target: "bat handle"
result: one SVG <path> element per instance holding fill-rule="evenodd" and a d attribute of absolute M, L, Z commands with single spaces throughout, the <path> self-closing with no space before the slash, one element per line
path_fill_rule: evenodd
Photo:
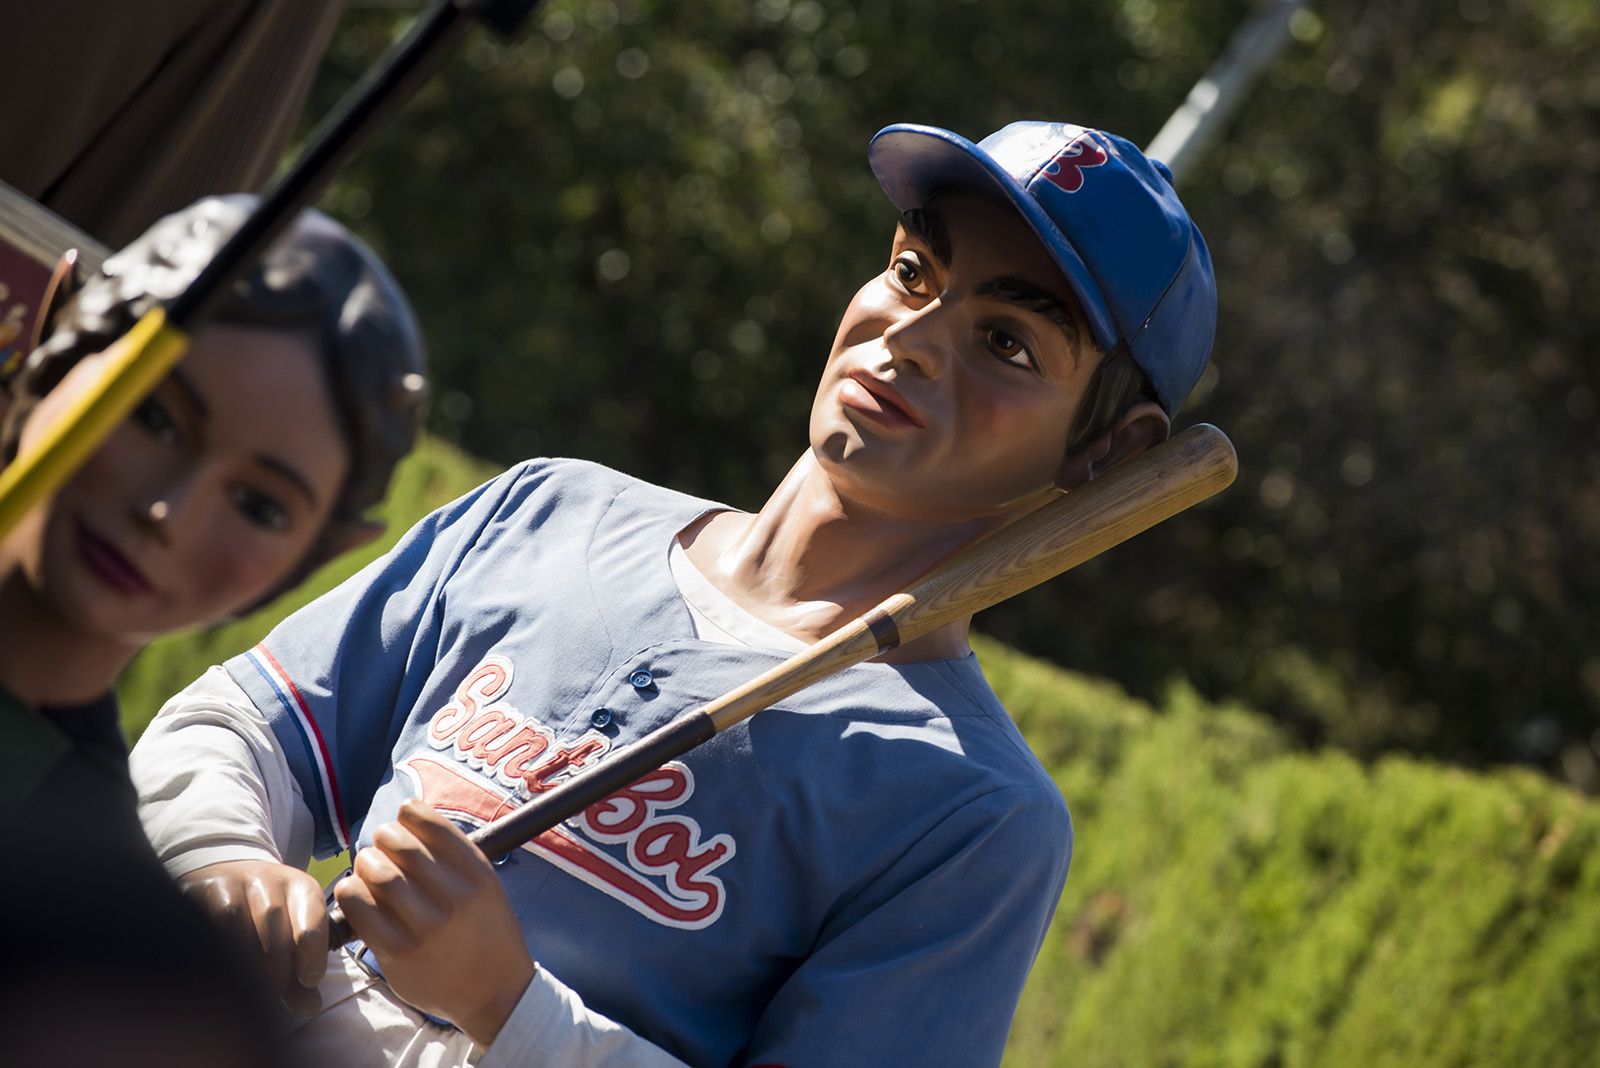
<path fill-rule="evenodd" d="M 341 947 L 353 941 L 358 937 L 338 904 L 331 904 L 328 909 L 329 943 L 330 950 Z"/>

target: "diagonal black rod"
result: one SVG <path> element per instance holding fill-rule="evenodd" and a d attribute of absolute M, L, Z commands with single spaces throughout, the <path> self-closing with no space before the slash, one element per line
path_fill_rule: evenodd
<path fill-rule="evenodd" d="M 613 759 L 590 767 L 562 783 L 560 788 L 540 795 L 499 819 L 480 827 L 468 836 L 491 861 L 503 856 L 636 781 L 714 737 L 717 730 L 709 715 L 691 713 L 672 720 L 619 751 Z"/>
<path fill-rule="evenodd" d="M 341 101 L 314 131 L 309 144 L 286 174 L 265 194 L 260 204 L 167 310 L 168 323 L 191 332 L 302 209 L 314 200 L 363 143 L 406 103 L 476 16 L 508 35 L 539 0 L 442 0 L 430 11 L 418 18 L 406 35 L 389 49 L 385 56 Z"/>
<path fill-rule="evenodd" d="M 438 0 L 434 8 L 414 22 L 410 30 L 317 128 L 309 146 L 179 296 L 166 304 L 149 310 L 124 338 L 110 348 L 109 373 L 44 428 L 37 447 L 26 449 L 0 472 L 0 537 L 10 530 L 29 510 L 58 489 L 101 446 L 115 427 L 184 355 L 190 335 L 271 242 L 328 183 L 335 172 L 378 127 L 397 111 L 436 67 L 444 51 L 462 35 L 470 18 L 479 18 L 507 35 L 539 0 Z"/>

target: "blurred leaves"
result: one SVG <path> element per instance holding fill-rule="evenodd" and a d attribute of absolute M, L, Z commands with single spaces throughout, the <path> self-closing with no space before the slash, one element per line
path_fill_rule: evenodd
<path fill-rule="evenodd" d="M 1215 361 L 1183 416 L 1221 424 L 1238 444 L 1244 471 L 1232 492 L 983 620 L 990 634 L 1154 697 L 1174 675 L 1265 709 L 1301 733 L 1367 755 L 1399 747 L 1468 762 L 1535 761 L 1591 789 L 1600 784 L 1600 631 L 1590 607 L 1600 599 L 1600 455 L 1596 448 L 1600 266 L 1600 11 L 1578 0 L 1329 1 L 1296 19 L 1292 50 L 1274 66 L 1183 191 L 1213 248 L 1224 302 Z M 1100 2 L 1057 15 L 1018 0 L 709 0 L 552 2 L 514 43 L 477 32 L 325 200 L 384 253 L 415 300 L 436 357 L 435 430 L 498 463 L 542 453 L 581 455 L 751 508 L 803 446 L 809 398 L 839 313 L 854 288 L 882 266 L 894 217 L 865 166 L 866 139 L 890 121 L 932 122 L 977 137 L 1017 117 L 1071 118 L 1147 141 L 1225 44 L 1248 3 Z M 342 27 L 316 95 L 319 113 L 375 59 L 404 16 L 356 9 Z"/>

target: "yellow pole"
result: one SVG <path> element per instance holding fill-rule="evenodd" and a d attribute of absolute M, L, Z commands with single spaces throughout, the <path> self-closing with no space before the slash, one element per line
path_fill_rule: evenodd
<path fill-rule="evenodd" d="M 92 388 L 58 416 L 32 446 L 20 452 L 0 474 L 0 539 L 4 538 L 25 514 L 64 484 L 147 395 L 154 390 L 188 349 L 188 333 L 167 322 L 165 309 L 159 305 L 148 312 L 107 351 L 107 367 Z"/>

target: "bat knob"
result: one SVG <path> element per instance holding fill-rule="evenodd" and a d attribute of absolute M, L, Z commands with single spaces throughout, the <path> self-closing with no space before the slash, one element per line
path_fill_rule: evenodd
<path fill-rule="evenodd" d="M 339 906 L 335 904 L 328 909 L 329 945 L 330 950 L 343 946 L 357 939 L 357 935 L 347 920 Z"/>

